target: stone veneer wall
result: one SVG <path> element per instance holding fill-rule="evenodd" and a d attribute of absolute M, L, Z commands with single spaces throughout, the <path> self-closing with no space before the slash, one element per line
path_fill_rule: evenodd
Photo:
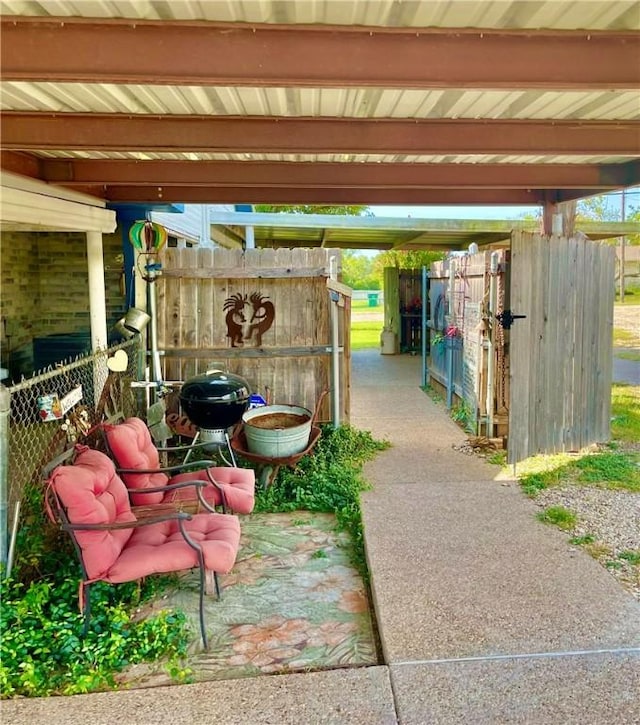
<path fill-rule="evenodd" d="M 2 366 L 9 368 L 14 378 L 33 373 L 33 339 L 51 335 L 90 332 L 86 236 L 82 233 L 54 232 L 5 232 L 0 235 L 1 284 L 0 307 L 0 338 Z M 123 269 L 121 234 L 117 232 L 103 235 L 107 315 L 108 328 L 123 315 L 126 307 L 121 281 Z"/>

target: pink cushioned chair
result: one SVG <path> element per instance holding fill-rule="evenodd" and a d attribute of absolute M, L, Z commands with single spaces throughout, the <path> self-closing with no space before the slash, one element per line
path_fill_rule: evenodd
<path fill-rule="evenodd" d="M 108 447 L 117 465 L 117 469 L 130 491 L 132 502 L 137 505 L 148 505 L 164 503 L 196 502 L 196 493 L 193 487 L 167 490 L 167 485 L 197 480 L 207 484 L 201 491 L 203 497 L 212 508 L 221 505 L 224 512 L 228 509 L 238 514 L 250 514 L 254 506 L 255 474 L 253 470 L 233 467 L 211 467 L 211 461 L 194 461 L 171 467 L 160 467 L 159 452 L 166 451 L 188 450 L 188 448 L 157 448 L 154 444 L 147 426 L 140 418 L 132 417 L 120 423 L 106 423 L 102 425 Z M 178 473 L 185 470 L 190 472 Z"/>
<path fill-rule="evenodd" d="M 148 509 L 141 513 L 131 507 L 127 489 L 115 470 L 113 462 L 101 452 L 82 446 L 78 446 L 52 462 L 44 471 L 47 477 L 46 501 L 48 516 L 71 535 L 81 563 L 83 577 L 80 592 L 80 601 L 85 620 L 85 633 L 88 627 L 90 614 L 90 584 L 97 581 L 120 583 L 135 580 L 151 574 L 173 572 L 200 567 L 200 622 L 203 645 L 208 648 L 204 622 L 204 601 L 205 581 L 212 572 L 218 599 L 221 595 L 217 573 L 227 574 L 234 565 L 240 541 L 240 526 L 236 516 L 218 513 L 191 515 L 171 507 Z M 181 488 L 206 487 L 205 482 L 177 484 Z"/>

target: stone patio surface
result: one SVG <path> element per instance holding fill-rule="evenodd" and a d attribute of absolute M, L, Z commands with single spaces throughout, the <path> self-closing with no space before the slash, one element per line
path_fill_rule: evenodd
<path fill-rule="evenodd" d="M 81 696 L 3 702 L 0 707 L 1 723 L 94 724 L 121 722 L 149 725 L 157 723 L 279 724 L 354 723 L 365 725 L 447 723 L 527 723 L 640 724 L 640 604 L 583 551 L 570 548 L 564 535 L 535 521 L 535 506 L 522 495 L 513 481 L 497 480 L 497 468 L 452 448 L 465 442 L 464 433 L 420 389 L 419 356 L 381 356 L 377 350 L 353 353 L 352 424 L 394 443 L 364 469 L 374 488 L 362 496 L 365 537 L 375 609 L 384 659 L 383 666 L 272 676 Z"/>

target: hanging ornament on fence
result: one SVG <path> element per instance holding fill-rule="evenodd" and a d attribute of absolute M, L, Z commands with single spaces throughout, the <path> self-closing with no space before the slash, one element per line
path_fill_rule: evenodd
<path fill-rule="evenodd" d="M 158 254 L 167 242 L 167 231 L 162 225 L 146 220 L 133 223 L 129 232 L 129 239 L 134 248 L 145 254 Z"/>

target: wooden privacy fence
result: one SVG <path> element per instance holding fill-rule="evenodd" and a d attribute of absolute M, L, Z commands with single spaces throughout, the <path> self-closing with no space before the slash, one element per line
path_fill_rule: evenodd
<path fill-rule="evenodd" d="M 582 238 L 549 237 L 515 231 L 512 237 L 511 287 L 511 310 L 527 317 L 515 321 L 510 333 L 512 378 L 509 423 L 509 461 L 514 462 L 539 452 L 577 450 L 594 442 L 608 440 L 610 433 L 610 413 L 612 366 L 612 341 L 615 251 L 612 247 Z"/>
<path fill-rule="evenodd" d="M 452 256 L 431 265 L 429 275 L 429 305 L 430 355 L 428 365 L 430 383 L 446 393 L 448 406 L 461 409 L 468 428 L 474 432 L 492 437 L 507 434 L 509 383 L 509 360 L 504 331 L 494 318 L 504 310 L 506 252 L 501 250 L 472 255 Z"/>
<path fill-rule="evenodd" d="M 612 368 L 612 330 L 614 287 L 614 248 L 583 238 L 569 238 L 514 231 L 510 249 L 448 258 L 432 265 L 429 276 L 430 350 L 428 369 L 430 382 L 446 394 L 449 407 L 458 408 L 472 431 L 490 437 L 508 435 L 508 462 L 517 462 L 535 454 L 580 449 L 592 443 L 608 440 L 610 433 L 610 395 Z"/>
<path fill-rule="evenodd" d="M 337 252 L 321 249 L 262 249 L 248 250 L 202 249 L 169 249 L 164 253 L 162 274 L 157 282 L 158 347 L 163 361 L 165 379 L 183 381 L 212 367 L 218 367 L 240 375 L 248 381 L 253 392 L 265 396 L 268 389 L 272 403 L 295 404 L 313 410 L 322 392 L 331 388 L 331 305 L 338 304 L 339 345 L 340 419 L 349 420 L 350 366 L 349 334 L 350 324 L 350 298 L 348 294 L 334 294 L 338 302 L 331 301 L 328 286 L 330 256 Z M 318 420 L 331 420 L 330 396 L 326 396 Z"/>

